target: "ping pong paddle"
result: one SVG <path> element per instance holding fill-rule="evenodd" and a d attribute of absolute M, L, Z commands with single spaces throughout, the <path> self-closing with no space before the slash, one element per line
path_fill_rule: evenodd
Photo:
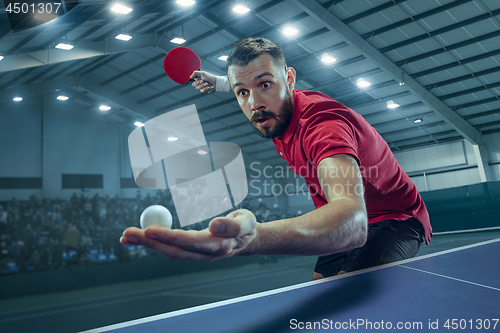
<path fill-rule="evenodd" d="M 181 84 L 185 84 L 193 81 L 190 77 L 194 71 L 200 70 L 201 66 L 201 61 L 198 55 L 191 49 L 186 47 L 181 46 L 173 49 L 169 51 L 164 60 L 163 65 L 165 71 L 168 76 L 175 82 Z M 209 93 L 214 91 L 214 87 L 209 84 L 210 90 L 208 91 Z M 201 80 L 201 78 L 195 78 L 195 80 Z"/>

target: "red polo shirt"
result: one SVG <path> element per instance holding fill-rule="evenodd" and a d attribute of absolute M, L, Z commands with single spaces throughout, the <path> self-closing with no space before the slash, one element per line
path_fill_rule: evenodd
<path fill-rule="evenodd" d="M 300 90 L 294 90 L 293 104 L 294 108 L 291 122 L 285 132 L 273 141 L 280 156 L 285 159 L 294 172 L 305 179 L 316 209 L 328 203 L 317 178 L 317 170 L 319 162 L 323 159 L 338 154 L 349 154 L 357 160 L 363 179 L 365 199 L 369 224 L 389 219 L 404 220 L 414 217 L 421 222 L 425 230 L 426 241 L 428 245 L 432 234 L 429 216 L 425 205 L 414 184 L 400 166 L 385 141 L 367 121 L 360 115 L 342 104 L 323 94 L 317 92 Z M 339 177 L 344 172 L 352 172 L 352 170 L 338 170 Z"/>

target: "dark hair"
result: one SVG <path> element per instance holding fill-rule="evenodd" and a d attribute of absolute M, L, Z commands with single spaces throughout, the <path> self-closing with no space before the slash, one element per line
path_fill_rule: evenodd
<path fill-rule="evenodd" d="M 282 48 L 279 44 L 269 39 L 261 37 L 249 37 L 238 42 L 228 57 L 227 62 L 227 67 L 234 65 L 244 67 L 249 64 L 248 63 L 262 54 L 267 53 L 272 57 L 276 65 L 286 67 L 286 62 Z"/>

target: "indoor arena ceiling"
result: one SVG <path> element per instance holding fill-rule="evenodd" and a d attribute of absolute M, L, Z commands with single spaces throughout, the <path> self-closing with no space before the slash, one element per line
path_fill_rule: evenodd
<path fill-rule="evenodd" d="M 192 6 L 183 6 L 175 0 L 121 1 L 133 10 L 127 14 L 119 14 L 111 10 L 114 1 L 82 0 L 75 8 L 57 20 L 20 32 L 13 33 L 4 7 L 0 13 L 0 70 L 0 102 L 9 102 L 16 96 L 26 97 L 43 94 L 51 98 L 61 93 L 68 96 L 68 110 L 96 115 L 113 124 L 132 130 L 136 121 L 144 122 L 158 115 L 186 105 L 196 104 L 208 142 L 230 141 L 239 145 L 244 153 L 271 164 L 283 163 L 271 142 L 256 135 L 239 108 L 232 93 L 201 94 L 189 85 L 177 85 L 165 75 L 162 65 L 166 52 L 179 45 L 170 42 L 175 36 L 183 36 L 186 41 L 183 45 L 191 48 L 202 57 L 203 69 L 218 75 L 224 75 L 226 62 L 218 58 L 227 54 L 240 39 L 251 36 L 265 36 L 282 44 L 288 65 L 297 69 L 297 88 L 320 91 L 347 105 L 365 117 L 386 140 L 393 151 L 401 150 L 465 138 L 473 143 L 480 143 L 482 135 L 500 131 L 500 0 L 260 0 L 197 0 Z M 62 40 L 74 43 L 71 51 L 58 50 L 53 47 Z M 236 4 L 244 5 L 251 9 L 246 13 L 236 13 L 233 9 Z M 120 33 L 132 36 L 129 42 L 115 39 Z M 322 62 L 325 53 L 336 60 L 331 63 Z M 101 104 L 108 104 L 112 109 L 103 112 L 98 109 Z M 358 87 L 359 79 L 369 82 L 369 87 Z M 291 27 L 297 31 L 294 35 L 284 34 Z"/>

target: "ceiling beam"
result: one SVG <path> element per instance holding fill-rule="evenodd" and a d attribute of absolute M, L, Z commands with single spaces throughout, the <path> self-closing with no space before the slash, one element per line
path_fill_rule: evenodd
<path fill-rule="evenodd" d="M 479 36 L 460 42 L 450 45 L 442 46 L 438 49 L 407 58 L 396 62 L 396 66 L 402 66 L 420 60 L 428 58 L 463 47 L 478 43 L 485 40 L 492 39 L 500 35 L 500 31 L 498 30 Z"/>
<path fill-rule="evenodd" d="M 349 24 L 356 21 L 371 15 L 374 14 L 381 12 L 383 10 L 407 1 L 408 0 L 392 0 L 392 2 L 390 1 L 360 13 L 343 20 L 343 23 L 348 24 Z M 323 6 L 326 8 L 324 5 Z"/>
<path fill-rule="evenodd" d="M 77 82 L 76 77 L 67 77 L 33 84 L 29 84 L 18 86 L 13 88 L 3 89 L 0 92 L 0 102 L 11 100 L 15 97 L 18 96 L 25 98 L 32 96 L 49 93 L 60 89 L 64 89 L 76 86 Z"/>
<path fill-rule="evenodd" d="M 148 108 L 135 102 L 131 99 L 118 93 L 91 80 L 85 77 L 78 81 L 78 86 L 92 93 L 105 99 L 110 102 L 120 106 L 127 110 L 123 111 L 133 117 L 138 117 L 145 118 L 148 120 L 154 118 L 155 114 L 154 110 Z"/>
<path fill-rule="evenodd" d="M 378 50 L 383 53 L 399 48 L 416 43 L 423 40 L 440 35 L 453 30 L 460 29 L 468 25 L 476 23 L 490 18 L 495 16 L 500 15 L 500 9 L 494 11 L 483 14 L 467 20 L 458 22 L 456 23 L 442 28 L 427 32 L 421 35 L 411 38 L 405 40 L 388 46 L 380 49 Z"/>
<path fill-rule="evenodd" d="M 473 1 L 474 0 L 456 0 L 456 1 L 449 3 L 419 14 L 407 18 L 373 31 L 366 33 L 361 36 L 364 39 L 372 38 L 373 36 L 381 34 L 388 31 L 400 28 L 405 25 L 418 21 L 431 16 L 451 9 L 456 7 Z"/>
<path fill-rule="evenodd" d="M 455 77 L 455 78 L 442 81 L 435 83 L 430 84 L 424 87 L 428 90 L 451 84 L 464 81 L 469 79 L 478 78 L 486 75 L 495 73 L 500 72 L 500 67 L 493 67 L 495 68 L 491 68 L 477 72 L 472 72 L 459 77 Z"/>
<path fill-rule="evenodd" d="M 474 62 L 481 60 L 486 59 L 500 55 L 500 49 L 498 49 L 485 53 L 481 53 L 475 56 L 458 60 L 426 70 L 415 73 L 410 75 L 413 79 L 417 78 L 438 72 L 446 70 L 452 68 L 465 65 Z"/>
<path fill-rule="evenodd" d="M 88 58 L 111 54 L 127 52 L 147 48 L 157 48 L 163 52 L 167 53 L 172 48 L 172 44 L 160 36 L 154 33 L 137 35 L 131 40 L 126 42 L 112 38 L 108 38 L 101 41 L 78 44 L 73 49 L 68 51 L 56 49 L 52 47 L 42 50 L 30 52 L 13 54 L 5 57 L 0 63 L 0 73 L 29 68 Z"/>
<path fill-rule="evenodd" d="M 323 24 L 329 29 L 339 35 L 350 45 L 355 48 L 398 82 L 402 82 L 402 70 L 370 44 L 316 1 L 306 0 L 291 0 L 310 15 Z M 432 110 L 444 118 L 445 121 L 454 129 L 473 144 L 478 144 L 480 139 L 481 133 L 442 102 L 423 87 L 415 80 L 406 75 L 404 82 L 406 88 Z"/>
<path fill-rule="evenodd" d="M 69 76 L 64 78 L 32 84 L 28 84 L 6 89 L 0 90 L 0 102 L 8 101 L 12 100 L 15 96 L 19 96 L 25 98 L 32 96 L 44 94 L 77 86 L 125 109 L 125 111 L 122 111 L 133 117 L 138 117 L 149 119 L 154 118 L 155 116 L 154 110 L 148 108 L 135 102 L 127 97 L 121 95 L 108 88 L 102 86 L 87 78 L 78 79 L 76 76 Z"/>

